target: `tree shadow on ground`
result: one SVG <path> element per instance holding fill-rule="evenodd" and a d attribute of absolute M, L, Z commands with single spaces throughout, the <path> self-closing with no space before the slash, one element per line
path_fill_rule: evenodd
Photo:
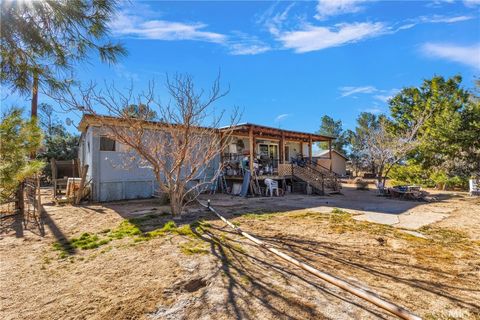
<path fill-rule="evenodd" d="M 219 271 L 224 282 L 227 293 L 227 304 L 223 310 L 227 315 L 236 319 L 257 319 L 258 310 L 262 308 L 262 316 L 277 319 L 328 319 L 330 315 L 322 312 L 322 308 L 315 302 L 319 295 L 326 297 L 333 304 L 344 303 L 358 308 L 369 314 L 381 319 L 386 318 L 374 307 L 364 306 L 353 298 L 330 289 L 315 278 L 299 269 L 279 263 L 278 259 L 272 256 L 263 248 L 234 239 L 229 232 L 223 229 L 209 226 L 202 235 L 197 233 L 198 237 L 209 244 L 211 253 L 217 258 L 220 263 Z M 194 310 L 189 316 L 201 316 L 201 310 L 196 315 Z M 299 294 L 306 286 L 310 291 Z M 248 251 L 243 247 L 248 245 Z M 309 292 L 313 296 L 308 297 Z"/>
<path fill-rule="evenodd" d="M 386 214 L 391 215 L 399 215 L 417 207 L 425 205 L 432 202 L 408 200 L 401 200 L 379 195 L 377 191 L 373 190 L 358 190 L 349 186 L 344 186 L 341 194 L 335 194 L 322 196 L 318 195 L 308 195 L 292 193 L 282 197 L 256 197 L 244 198 L 237 196 L 222 194 L 209 195 L 205 194 L 201 195 L 200 199 L 204 201 L 210 198 L 212 206 L 222 208 L 224 213 L 228 214 L 233 211 L 239 215 L 245 213 L 251 213 L 253 208 L 265 212 L 284 212 L 294 210 L 301 210 L 316 209 L 320 207 L 340 208 L 342 209 Z M 442 203 L 454 198 L 460 198 L 464 196 L 446 192 L 444 193 L 436 193 L 434 203 Z"/>
<path fill-rule="evenodd" d="M 263 236 L 252 234 L 254 236 L 278 248 L 288 254 L 319 269 L 329 272 L 334 275 L 340 270 L 348 269 L 347 273 L 351 274 L 356 277 L 362 275 L 374 276 L 376 279 L 370 287 L 376 289 L 380 292 L 384 291 L 385 283 L 394 283 L 409 287 L 422 296 L 422 292 L 446 299 L 461 308 L 466 308 L 474 312 L 480 310 L 480 304 L 478 304 L 479 289 L 475 289 L 467 285 L 475 282 L 475 276 L 470 276 L 470 280 L 464 278 L 457 286 L 444 283 L 444 279 L 451 279 L 455 276 L 446 272 L 441 269 L 402 262 L 398 257 L 386 256 L 380 254 L 374 257 L 370 254 L 362 252 L 362 248 L 343 245 L 339 243 L 323 242 L 278 234 L 274 236 Z M 429 280 L 422 278 L 428 274 Z M 309 280 L 314 276 L 308 276 Z M 221 232 L 232 232 L 224 230 Z M 430 280 L 433 276 L 434 280 Z"/>
<path fill-rule="evenodd" d="M 41 203 L 39 213 L 37 209 L 35 212 L 27 212 L 24 214 L 16 214 L 1 220 L 0 230 L 0 234 L 10 235 L 13 232 L 17 238 L 21 238 L 25 237 L 26 232 L 42 237 L 46 237 L 46 232 L 45 228 L 48 228 L 63 252 L 67 253 L 69 255 L 75 254 L 76 250 L 72 247 L 68 238 L 58 226 L 45 208 Z"/>

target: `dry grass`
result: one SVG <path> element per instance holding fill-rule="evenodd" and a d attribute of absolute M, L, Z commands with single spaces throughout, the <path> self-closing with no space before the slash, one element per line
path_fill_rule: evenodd
<path fill-rule="evenodd" d="M 8 296 L 2 296 L 1 319 L 68 319 L 72 318 L 113 319 L 179 318 L 190 319 L 308 319 L 341 318 L 364 319 L 391 318 L 388 314 L 274 257 L 234 232 L 212 216 L 200 211 L 187 216 L 181 225 L 160 214 L 147 214 L 133 218 L 120 217 L 118 213 L 99 206 L 92 210 L 68 207 L 50 215 L 67 240 L 58 242 L 49 230 L 45 238 L 29 235 L 23 240 L 8 236 L 0 241 L 0 252 L 5 273 L 0 273 L 0 281 L 9 289 Z M 232 222 L 284 252 L 323 271 L 360 285 L 415 312 L 426 319 L 478 319 L 480 292 L 478 288 L 480 257 L 480 245 L 469 229 L 476 230 L 469 217 L 449 225 L 446 221 L 420 229 L 426 240 L 394 227 L 355 220 L 349 209 L 333 209 L 327 213 L 314 212 L 310 209 L 269 213 L 266 208 L 252 208 L 252 213 L 233 217 Z M 191 282 L 203 284 L 193 289 L 185 289 Z M 142 212 L 137 203 L 127 204 Z M 460 211 L 454 215 L 461 218 L 465 214 Z M 200 220 L 213 218 L 207 223 Z"/>

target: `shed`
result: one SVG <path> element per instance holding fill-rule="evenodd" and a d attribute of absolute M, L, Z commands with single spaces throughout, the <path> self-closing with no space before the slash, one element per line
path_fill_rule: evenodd
<path fill-rule="evenodd" d="M 349 159 L 343 154 L 332 148 L 331 156 L 331 160 L 330 157 L 329 150 L 319 150 L 313 153 L 312 160 L 325 169 L 330 170 L 340 176 L 346 176 L 346 161 Z"/>

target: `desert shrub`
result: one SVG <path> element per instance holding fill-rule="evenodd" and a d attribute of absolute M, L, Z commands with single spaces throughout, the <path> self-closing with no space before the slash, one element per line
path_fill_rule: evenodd
<path fill-rule="evenodd" d="M 442 170 L 438 171 L 434 172 L 430 175 L 430 179 L 433 181 L 435 186 L 439 189 L 445 190 L 450 189 L 468 189 L 468 177 L 464 177 L 456 175 L 451 176 L 446 172 Z"/>
<path fill-rule="evenodd" d="M 444 170 L 438 170 L 434 171 L 422 168 L 420 164 L 408 163 L 405 165 L 397 165 L 392 168 L 388 175 L 391 180 L 392 185 L 419 185 L 425 187 L 436 187 L 443 190 L 448 189 L 466 189 L 468 186 L 468 177 L 464 177 L 447 172 Z"/>
<path fill-rule="evenodd" d="M 357 190 L 368 190 L 368 181 L 366 181 L 360 178 L 356 178 L 354 181 Z"/>
<path fill-rule="evenodd" d="M 405 165 L 397 165 L 392 168 L 388 175 L 391 180 L 392 185 L 418 185 L 426 187 L 434 187 L 435 183 L 430 177 L 431 173 L 427 170 L 423 169 L 420 164 L 407 164 Z"/>

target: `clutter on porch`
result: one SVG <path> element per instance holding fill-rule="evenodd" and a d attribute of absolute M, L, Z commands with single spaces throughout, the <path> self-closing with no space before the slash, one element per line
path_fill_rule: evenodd
<path fill-rule="evenodd" d="M 331 137 L 267 127 L 251 124 L 243 124 L 235 127 L 232 135 L 224 141 L 225 147 L 221 157 L 223 165 L 223 171 L 216 185 L 221 192 L 244 196 L 281 196 L 289 192 L 300 192 L 308 194 L 324 194 L 326 189 L 332 189 L 331 192 L 338 192 L 340 186 L 336 174 L 326 167 L 317 165 L 316 161 L 312 161 L 312 148 L 314 143 L 319 141 L 328 142 L 331 151 Z M 328 156 L 332 156 L 330 151 Z"/>
<path fill-rule="evenodd" d="M 83 199 L 87 198 L 90 194 L 90 183 L 86 181 L 86 178 L 88 170 L 88 165 L 80 166 L 78 160 L 59 160 L 51 159 L 51 166 L 53 190 L 53 198 L 58 203 L 64 203 L 68 202 L 78 204 Z"/>

